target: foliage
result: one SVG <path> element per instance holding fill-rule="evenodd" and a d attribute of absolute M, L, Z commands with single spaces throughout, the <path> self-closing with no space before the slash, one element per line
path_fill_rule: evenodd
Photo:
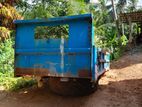
<path fill-rule="evenodd" d="M 67 39 L 68 37 L 68 27 L 69 29 L 68 25 L 60 25 L 58 26 L 49 26 L 51 27 L 43 26 L 39 26 L 35 28 L 35 38 L 38 39 L 46 39 L 55 38 L 59 38 L 63 37 Z"/>
<path fill-rule="evenodd" d="M 13 44 L 14 44 L 12 39 L 9 39 L 5 40 L 5 42 L 0 44 L 0 64 L 1 68 L 0 66 L 0 72 L 4 73 L 8 72 L 12 72 L 13 71 L 14 63 L 14 49 L 12 48 Z"/>
<path fill-rule="evenodd" d="M 0 0 L 0 42 L 6 40 L 4 39 L 8 39 L 10 37 L 10 33 L 13 28 L 14 30 L 15 25 L 14 27 L 13 20 L 18 19 L 22 19 L 22 17 L 17 11 L 14 7 L 11 6 L 12 4 L 13 3 L 7 0 L 6 1 L 2 0 L 1 2 Z"/>
<path fill-rule="evenodd" d="M 112 52 L 113 58 L 115 58 L 114 55 L 118 50 L 120 43 L 119 43 L 120 41 L 118 37 L 117 36 L 117 31 L 116 26 L 113 20 L 111 6 L 107 5 L 107 1 L 105 0 L 99 0 L 99 2 L 95 7 L 92 5 L 90 5 L 91 11 L 93 11 L 94 17 L 94 21 L 95 37 L 95 45 L 96 43 L 97 47 L 104 48 L 108 50 L 111 50 L 113 53 Z M 95 10 L 96 9 L 98 10 Z"/>
<path fill-rule="evenodd" d="M 10 36 L 10 30 L 4 27 L 0 27 L 0 41 L 4 41 L 4 40 L 9 38 Z"/>
<path fill-rule="evenodd" d="M 16 3 L 17 3 L 21 0 L 0 0 L 0 3 L 4 4 L 4 3 L 8 4 L 12 6 Z"/>
<path fill-rule="evenodd" d="M 32 86 L 34 84 L 36 84 L 36 81 L 30 78 L 26 78 L 18 77 L 20 78 L 15 78 L 11 76 L 7 76 L 5 73 L 5 75 L 0 73 L 0 86 L 3 86 L 5 90 L 14 91 L 18 90 L 19 89 Z"/>
<path fill-rule="evenodd" d="M 90 5 L 91 12 L 94 14 L 94 19 L 95 37 L 95 41 L 98 47 L 110 49 L 113 53 L 112 52 L 113 59 L 118 58 L 121 54 L 123 49 L 127 44 L 128 43 L 129 27 L 127 26 L 125 26 L 125 34 L 124 36 L 121 32 L 121 26 L 118 22 L 118 29 L 116 29 L 116 25 L 113 19 L 113 15 L 112 6 L 111 4 L 110 6 L 107 0 L 98 0 L 99 2 L 98 4 L 94 5 Z M 126 0 L 128 1 L 128 5 L 127 7 L 126 2 L 121 1 L 123 0 L 118 0 L 117 4 L 116 5 L 117 14 L 119 15 L 119 13 L 124 12 L 128 12 L 135 11 L 137 10 L 136 5 L 138 1 L 139 0 Z M 120 30 L 119 33 L 120 33 L 120 37 L 116 36 L 118 35 L 118 30 Z M 134 34 L 136 31 L 137 30 L 134 30 Z M 119 19 L 119 16 L 118 17 Z M 136 29 L 136 26 L 135 27 Z"/>
<path fill-rule="evenodd" d="M 87 6 L 87 4 L 79 0 L 73 0 L 69 1 L 65 0 L 50 0 L 46 1 L 42 0 L 33 0 L 33 6 L 32 4 L 31 9 L 27 10 L 27 11 L 24 15 L 26 20 L 27 19 L 39 19 L 55 17 L 63 16 L 74 15 L 86 13 L 89 11 L 89 6 Z M 67 38 L 68 36 L 68 26 L 64 25 L 65 26 L 54 26 L 49 27 L 45 26 L 46 27 L 40 27 L 40 26 L 35 29 L 36 38 L 57 38 L 62 37 L 60 36 Z M 81 8 L 78 8 L 79 7 Z M 51 36 L 52 34 L 52 37 Z"/>
<path fill-rule="evenodd" d="M 27 84 L 25 83 L 28 81 L 23 80 L 20 78 L 14 78 L 13 70 L 14 68 L 14 49 L 12 47 L 14 43 L 12 36 L 14 27 L 13 20 L 18 19 L 22 19 L 22 17 L 13 6 L 13 3 L 16 3 L 16 0 L 1 0 L 0 3 L 0 67 L 0 86 L 4 86 L 4 88 L 9 89 L 17 89 L 21 87 L 21 85 Z M 22 83 L 19 81 L 23 81 Z"/>
<path fill-rule="evenodd" d="M 3 26 L 7 28 L 12 29 L 14 28 L 13 20 L 20 19 L 22 19 L 22 16 L 20 15 L 19 14 L 14 7 L 13 7 L 8 4 L 5 3 L 1 4 L 0 10 L 1 22 L 1 26 Z"/>
<path fill-rule="evenodd" d="M 128 42 L 128 40 L 126 36 L 124 35 L 122 35 L 120 39 L 120 40 L 122 44 L 120 45 L 126 45 Z"/>
<path fill-rule="evenodd" d="M 47 0 L 49 1 L 41 0 L 32 0 L 33 3 L 31 7 L 29 8 L 31 9 L 27 9 L 26 13 L 24 15 L 25 19 L 39 19 L 55 17 L 64 16 L 79 14 L 87 13 L 87 9 L 89 12 L 89 7 L 86 7 L 86 3 L 82 2 L 78 0 L 73 0 L 69 1 L 65 0 Z"/>
<path fill-rule="evenodd" d="M 129 5 L 127 9 L 129 9 L 126 11 L 133 12 L 131 11 L 136 11 L 137 9 L 136 8 L 138 1 L 139 0 L 129 0 L 128 3 L 129 1 Z"/>

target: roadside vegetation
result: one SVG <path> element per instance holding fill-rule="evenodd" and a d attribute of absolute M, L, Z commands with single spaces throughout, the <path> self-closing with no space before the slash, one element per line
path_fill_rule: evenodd
<path fill-rule="evenodd" d="M 21 19 L 42 19 L 55 17 L 64 16 L 83 14 L 88 13 L 92 13 L 94 17 L 93 22 L 94 22 L 95 36 L 95 40 L 97 47 L 105 48 L 113 52 L 111 56 L 112 56 L 112 60 L 114 59 L 118 59 L 121 55 L 126 46 L 129 41 L 129 34 L 128 36 L 129 31 L 129 27 L 126 26 L 125 30 L 125 34 L 124 35 L 120 29 L 122 28 L 116 24 L 117 20 L 115 18 L 114 13 L 113 6 L 111 3 L 112 0 L 97 0 L 100 1 L 96 4 L 91 3 L 87 2 L 90 0 L 47 0 L 49 1 L 43 0 L 31 0 L 32 2 L 30 3 L 26 0 L 0 0 L 0 86 L 3 86 L 5 89 L 10 90 L 15 90 L 28 86 L 35 84 L 35 81 L 32 79 L 23 78 L 19 77 L 18 78 L 14 78 L 14 48 L 15 26 L 13 23 L 14 20 Z M 128 5 L 124 4 L 126 3 L 121 1 L 123 0 L 119 0 L 116 4 L 116 11 L 117 15 L 122 12 L 130 12 L 135 11 L 142 10 L 142 8 L 137 9 L 136 6 L 138 0 L 126 0 L 128 1 Z M 54 31 L 57 29 L 64 29 L 57 35 L 65 34 L 66 32 L 67 27 L 66 26 L 62 28 L 59 25 L 59 27 L 52 29 Z M 46 31 L 50 32 L 51 30 L 51 29 L 43 28 L 42 31 Z M 38 31 L 37 29 L 37 34 L 40 33 L 41 29 L 39 29 Z M 136 28 L 138 26 L 135 26 L 135 30 Z"/>

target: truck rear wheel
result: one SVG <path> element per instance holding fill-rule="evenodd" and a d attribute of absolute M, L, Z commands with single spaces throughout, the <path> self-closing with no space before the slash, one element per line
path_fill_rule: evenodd
<path fill-rule="evenodd" d="M 64 82 L 60 81 L 60 78 L 49 78 L 48 81 L 49 87 L 51 91 L 57 94 L 62 95 L 78 96 L 79 95 L 86 95 L 90 94 L 96 90 L 98 85 L 98 82 L 94 82 L 96 83 L 90 81 L 90 79 L 86 79 L 82 78 L 78 79 L 71 79 L 70 77 L 69 81 Z"/>

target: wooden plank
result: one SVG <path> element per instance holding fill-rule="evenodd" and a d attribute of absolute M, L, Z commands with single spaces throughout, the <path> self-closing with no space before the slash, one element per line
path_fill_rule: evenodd
<path fill-rule="evenodd" d="M 119 15 L 120 19 L 123 23 L 128 23 L 129 21 L 128 22 L 129 18 L 130 18 L 132 22 L 142 22 L 142 12 L 132 12 L 130 13 L 122 13 Z"/>

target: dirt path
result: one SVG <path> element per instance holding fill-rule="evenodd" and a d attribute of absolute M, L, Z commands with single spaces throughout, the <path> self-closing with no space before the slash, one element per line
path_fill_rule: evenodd
<path fill-rule="evenodd" d="M 112 63 L 112 67 L 111 71 L 105 73 L 105 74 L 101 79 L 99 82 L 100 85 L 98 90 L 94 93 L 88 96 L 78 97 L 65 97 L 56 95 L 52 93 L 48 90 L 44 88 L 40 89 L 35 88 L 25 89 L 18 92 L 8 93 L 4 92 L 0 92 L 0 107 L 142 107 L 142 53 L 137 53 L 133 55 L 125 55 L 120 59 L 117 61 Z"/>

